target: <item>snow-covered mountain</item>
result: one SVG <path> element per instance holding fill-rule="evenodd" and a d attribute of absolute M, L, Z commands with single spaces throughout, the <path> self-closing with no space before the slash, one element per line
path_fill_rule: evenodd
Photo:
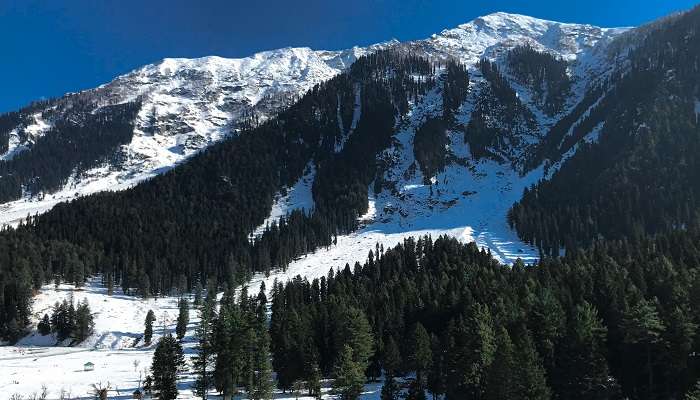
<path fill-rule="evenodd" d="M 588 89 L 612 70 L 618 61 L 607 48 L 624 29 L 608 29 L 585 25 L 559 23 L 513 14 L 495 13 L 441 32 L 427 39 L 404 43 L 393 41 L 364 48 L 357 47 L 342 51 L 317 51 L 306 48 L 288 48 L 264 52 L 242 59 L 207 57 L 196 59 L 170 59 L 138 69 L 97 88 L 36 105 L 21 111 L 23 118 L 7 132 L 7 150 L 0 156 L 7 160 L 32 151 L 33 144 L 43 135 L 52 135 L 52 126 L 62 119 L 75 119 L 75 104 L 86 104 L 89 113 L 113 105 L 138 102 L 139 108 L 133 123 L 133 137 L 97 167 L 75 170 L 61 189 L 49 193 L 24 191 L 21 199 L 0 205 L 0 222 L 13 223 L 31 213 L 46 211 L 58 202 L 98 191 L 126 189 L 143 180 L 168 170 L 191 155 L 224 138 L 244 125 L 268 119 L 315 85 L 331 78 L 350 66 L 358 57 L 381 48 L 401 48 L 424 55 L 433 60 L 457 59 L 468 68 L 470 75 L 470 94 L 457 113 L 458 120 L 466 126 L 474 109 L 488 109 L 487 83 L 476 64 L 482 59 L 490 59 L 499 67 L 533 122 L 523 129 L 502 121 L 502 116 L 490 111 L 484 118 L 500 131 L 508 133 L 494 152 L 510 163 L 494 163 L 492 168 L 517 177 L 524 172 L 525 160 L 551 127 L 579 103 Z M 533 85 L 516 78 L 507 64 L 511 49 L 528 46 L 564 62 L 571 85 L 564 104 L 555 114 L 546 110 Z M 436 92 L 414 105 L 409 120 L 401 123 L 396 145 L 389 156 L 395 161 L 387 172 L 387 179 L 407 176 L 406 170 L 414 164 L 411 139 L 420 123 L 442 109 Z M 409 198 L 379 200 L 377 219 L 388 209 L 401 215 L 423 215 L 432 221 L 435 208 L 426 202 L 415 202 Z M 470 149 L 463 144 L 461 133 L 451 132 L 451 150 L 470 160 Z M 426 177 L 415 176 L 394 182 L 400 187 L 422 184 Z M 497 192 L 512 184 L 481 178 Z M 291 208 L 279 205 L 274 212 L 283 213 Z M 481 176 L 472 170 L 468 177 Z M 438 201 L 452 202 L 452 198 Z M 439 180 L 445 177 L 427 177 Z"/>
<path fill-rule="evenodd" d="M 36 212 L 43 212 L 58 202 L 103 190 L 116 190 L 128 188 L 138 182 L 165 171 L 200 150 L 220 140 L 240 128 L 244 123 L 264 121 L 289 104 L 312 87 L 333 77 L 349 66 L 360 56 L 393 43 L 389 42 L 363 48 L 357 47 L 342 51 L 317 51 L 306 48 L 287 48 L 262 52 L 242 59 L 228 59 L 214 56 L 195 59 L 165 59 L 158 63 L 142 67 L 95 89 L 84 91 L 20 111 L 25 117 L 9 131 L 7 148 L 0 159 L 9 160 L 32 148 L 38 138 L 50 132 L 57 120 L 74 118 L 72 103 L 89 103 L 88 112 L 112 105 L 138 101 L 141 105 L 134 122 L 133 136 L 130 142 L 120 147 L 117 154 L 110 161 L 96 168 L 74 173 L 62 189 L 52 193 L 27 193 L 20 199 L 0 206 L 0 222 L 11 223 Z M 58 109 L 68 111 L 54 112 Z"/>

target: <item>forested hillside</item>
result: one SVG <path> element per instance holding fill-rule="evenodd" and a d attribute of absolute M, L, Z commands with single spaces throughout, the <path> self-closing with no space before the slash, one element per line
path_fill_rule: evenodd
<path fill-rule="evenodd" d="M 610 80 L 610 88 L 596 108 L 582 124 L 585 129 L 573 130 L 580 137 L 594 130 L 597 125 L 601 127 L 597 140 L 581 145 L 577 152 L 548 180 L 543 181 L 525 193 L 522 200 L 514 205 L 510 213 L 510 222 L 522 238 L 540 247 L 548 254 L 557 254 L 560 248 L 574 249 L 597 238 L 638 238 L 645 234 L 683 228 L 697 223 L 700 207 L 700 167 L 697 155 L 700 150 L 700 127 L 698 119 L 700 40 L 696 27 L 700 24 L 700 9 L 696 9 L 665 24 L 658 25 L 647 34 L 639 33 L 640 45 L 630 53 L 630 66 Z"/>
<path fill-rule="evenodd" d="M 383 378 L 382 400 L 425 400 L 426 392 L 447 400 L 679 399 L 691 392 L 699 377 L 700 280 L 700 66 L 700 8 L 630 33 L 608 48 L 606 31 L 587 26 L 588 37 L 604 43 L 582 51 L 579 42 L 557 42 L 549 47 L 521 36 L 523 31 L 543 42 L 569 35 L 571 26 L 498 13 L 424 41 L 377 51 L 358 59 L 349 69 L 318 85 L 272 119 L 246 127 L 166 172 L 123 192 L 104 192 L 60 204 L 45 214 L 29 217 L 17 227 L 0 230 L 0 339 L 13 342 L 24 336 L 32 320 L 31 296 L 45 283 L 64 281 L 83 286 L 89 276 L 100 274 L 107 291 L 145 297 L 194 292 L 201 316 L 197 332 L 196 393 L 203 397 L 211 386 L 228 398 L 241 388 L 256 399 L 270 398 L 273 368 L 277 386 L 285 391 L 305 386 L 311 395 L 321 396 L 320 378 L 332 378 L 335 393 L 343 400 L 356 400 L 366 381 Z M 138 100 L 114 106 L 71 108 L 75 119 L 50 125 L 50 135 L 38 136 L 31 150 L 0 161 L 0 200 L 62 186 L 73 173 L 100 166 L 114 149 L 130 140 L 139 107 Z M 367 262 L 330 270 L 326 277 L 310 280 L 300 276 L 249 297 L 246 284 L 253 277 L 282 271 L 296 259 L 348 237 L 357 244 L 360 217 L 372 209 L 388 222 L 377 229 L 376 235 L 409 235 L 429 231 L 413 222 L 435 218 L 451 236 L 411 238 L 396 246 L 361 248 Z M 508 212 L 508 222 L 522 239 L 540 249 L 541 259 L 527 266 L 520 260 L 505 266 L 470 239 L 498 243 L 483 226 L 510 206 L 512 187 L 522 188 L 539 179 Z M 9 148 L 13 125 L 39 124 L 51 114 L 30 109 L 0 117 L 0 149 Z M 311 209 L 281 208 L 286 214 L 276 223 L 271 210 L 307 175 Z M 479 52 L 464 51 L 468 65 L 440 52 L 465 38 L 476 41 Z M 181 298 L 177 334 L 183 340 L 189 320 L 189 303 Z M 469 211 L 485 213 L 465 226 L 448 218 L 468 218 Z M 159 342 L 173 351 L 181 345 L 171 336 Z M 486 55 L 496 36 L 509 43 Z M 174 372 L 163 373 L 176 385 L 178 365 L 169 365 Z M 511 254 L 521 257 L 524 250 L 516 245 Z M 423 57 L 431 50 L 442 58 Z M 225 292 L 216 308 L 217 293 Z"/>
<path fill-rule="evenodd" d="M 188 289 L 197 281 L 228 282 L 232 285 L 243 283 L 255 272 L 285 267 L 292 258 L 332 242 L 333 236 L 357 228 L 357 216 L 366 211 L 369 185 L 375 177 L 376 155 L 390 144 L 395 118 L 408 110 L 408 101 L 423 94 L 435 83 L 431 76 L 434 66 L 425 59 L 392 51 L 382 51 L 357 61 L 348 72 L 316 87 L 277 118 L 210 148 L 184 165 L 125 192 L 106 192 L 58 205 L 51 212 L 29 219 L 17 229 L 6 229 L 0 236 L 2 245 L 12 249 L 3 254 L 8 261 L 0 264 L 0 286 L 5 287 L 4 312 L 0 313 L 2 337 L 16 337 L 27 322 L 29 293 L 47 279 L 56 276 L 80 284 L 89 274 L 104 273 L 110 285 L 121 286 L 125 292 L 144 295 L 165 293 L 183 281 Z M 295 212 L 271 227 L 259 239 L 253 240 L 248 235 L 267 217 L 276 191 L 297 182 L 309 162 L 316 164 L 317 174 L 313 188 L 315 209 Z M 344 105 L 353 102 L 356 89 L 360 92 L 362 116 L 350 137 L 344 137 L 337 127 L 350 125 L 354 109 Z"/>
<path fill-rule="evenodd" d="M 391 378 L 415 372 L 417 377 L 409 390 L 409 399 L 419 398 L 420 389 L 452 399 L 657 399 L 680 398 L 694 383 L 700 371 L 695 355 L 700 345 L 696 334 L 700 318 L 691 311 L 700 307 L 699 232 L 693 231 L 631 241 L 604 241 L 560 259 L 547 259 L 529 268 L 518 262 L 511 268 L 495 263 L 487 252 L 449 238 L 408 240 L 394 249 L 372 251 L 366 264 L 353 266 L 311 282 L 300 277 L 286 284 L 278 283 L 272 290 L 271 334 L 275 369 L 280 387 L 289 389 L 296 380 L 310 381 L 318 367 L 325 376 L 334 376 L 334 367 L 343 359 L 344 344 L 350 344 L 356 362 L 369 378 L 377 378 L 383 370 L 388 377 L 383 386 L 391 394 Z"/>

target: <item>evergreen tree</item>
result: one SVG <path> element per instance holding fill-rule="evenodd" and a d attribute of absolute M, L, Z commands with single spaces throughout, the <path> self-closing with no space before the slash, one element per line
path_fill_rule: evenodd
<path fill-rule="evenodd" d="M 361 368 L 364 373 L 369 364 L 369 360 L 373 352 L 374 342 L 370 326 L 364 312 L 356 308 L 352 307 L 347 310 L 346 318 L 342 334 L 345 339 L 342 343 L 345 343 L 351 347 L 352 351 L 353 359 Z"/>
<path fill-rule="evenodd" d="M 333 376 L 333 392 L 337 394 L 342 400 L 353 400 L 358 399 L 363 389 L 364 377 L 364 371 L 361 363 L 356 360 L 351 346 L 346 344 L 335 365 Z"/>
<path fill-rule="evenodd" d="M 201 307 L 199 311 L 200 315 L 200 321 L 195 332 L 195 337 L 197 342 L 196 349 L 196 354 L 193 360 L 193 368 L 196 378 L 194 385 L 194 393 L 198 396 L 206 400 L 208 391 L 213 385 L 213 366 L 215 354 L 214 343 L 215 304 L 210 301 L 206 301 Z"/>
<path fill-rule="evenodd" d="M 77 342 L 83 342 L 88 336 L 92 334 L 94 329 L 94 320 L 87 299 L 83 299 L 79 304 L 75 312 L 75 319 L 73 336 Z"/>
<path fill-rule="evenodd" d="M 177 339 L 181 339 L 185 336 L 187 328 L 189 321 L 189 305 L 187 300 L 183 297 L 181 297 L 178 303 L 179 311 L 176 326 L 176 331 Z"/>
<path fill-rule="evenodd" d="M 153 380 L 152 389 L 160 400 L 174 400 L 178 394 L 177 384 L 178 376 L 178 369 L 184 364 L 184 357 L 181 345 L 170 333 L 160 339 L 155 350 L 151 367 L 151 375 Z"/>
<path fill-rule="evenodd" d="M 525 328 L 518 336 L 519 340 L 515 349 L 515 354 L 514 358 L 516 367 L 515 374 L 515 388 L 517 393 L 524 398 L 534 400 L 549 400 L 551 396 L 551 391 L 546 382 L 545 372 L 528 331 Z"/>
<path fill-rule="evenodd" d="M 421 387 L 426 383 L 425 376 L 432 362 L 433 356 L 431 346 L 431 339 L 427 332 L 420 322 L 415 325 L 412 335 L 409 347 L 409 355 L 411 367 L 416 373 L 416 377 Z"/>
<path fill-rule="evenodd" d="M 194 294 L 193 305 L 197 307 L 201 306 L 203 289 L 201 282 L 197 280 L 194 290 Z"/>
<path fill-rule="evenodd" d="M 498 333 L 496 350 L 493 362 L 489 370 L 484 398 L 487 400 L 514 400 L 520 398 L 515 381 L 515 374 L 518 369 L 514 356 L 515 351 L 510 337 L 506 329 L 501 327 Z"/>
<path fill-rule="evenodd" d="M 39 332 L 42 336 L 45 336 L 51 333 L 51 325 L 50 320 L 48 314 L 44 314 L 42 320 L 38 323 L 37 327 Z"/>
<path fill-rule="evenodd" d="M 214 347 L 216 355 L 214 370 L 214 386 L 222 395 L 224 400 L 228 400 L 236 393 L 237 385 L 244 382 L 242 376 L 244 369 L 243 361 L 240 356 L 243 351 L 242 334 L 242 329 L 243 323 L 238 306 L 232 298 L 230 291 L 225 293 L 221 300 L 221 304 L 219 316 L 217 319 L 214 331 Z"/>
<path fill-rule="evenodd" d="M 318 366 L 315 362 L 311 367 L 309 376 L 307 382 L 309 395 L 310 395 L 317 399 L 321 399 L 321 373 Z"/>
<path fill-rule="evenodd" d="M 596 309 L 590 304 L 585 302 L 581 305 L 577 306 L 570 321 L 567 335 L 561 346 L 559 359 L 552 379 L 559 395 L 563 398 L 575 398 L 589 400 L 616 398 L 618 394 L 614 379 L 610 376 L 607 361 L 604 353 L 607 330 L 599 318 Z"/>
<path fill-rule="evenodd" d="M 258 326 L 257 333 L 256 347 L 253 360 L 254 366 L 254 378 L 252 388 L 250 392 L 250 398 L 254 400 L 261 400 L 272 399 L 274 384 L 272 378 L 272 367 L 270 357 L 270 339 L 264 322 Z"/>
<path fill-rule="evenodd" d="M 400 351 L 393 337 L 389 336 L 385 344 L 383 352 L 383 361 L 385 373 L 388 375 L 395 375 L 400 369 L 402 364 Z"/>
<path fill-rule="evenodd" d="M 147 313 L 145 321 L 144 340 L 144 341 L 147 346 L 151 344 L 153 332 L 153 323 L 156 319 L 154 312 L 150 309 Z"/>
<path fill-rule="evenodd" d="M 644 351 L 646 368 L 648 396 L 652 399 L 654 390 L 653 348 L 656 345 L 662 340 L 662 334 L 665 330 L 665 326 L 660 318 L 655 304 L 644 299 L 640 299 L 624 316 L 625 342 L 631 345 L 642 347 Z"/>

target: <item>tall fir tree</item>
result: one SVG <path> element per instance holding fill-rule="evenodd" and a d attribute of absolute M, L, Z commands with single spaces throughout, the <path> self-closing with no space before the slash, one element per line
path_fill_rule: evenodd
<path fill-rule="evenodd" d="M 196 376 L 194 387 L 194 393 L 201 398 L 206 400 L 208 392 L 213 385 L 213 368 L 215 356 L 214 339 L 215 309 L 215 303 L 208 299 L 201 306 L 199 310 L 200 320 L 195 332 L 195 337 L 197 344 L 195 348 L 196 352 L 192 362 L 194 372 Z"/>
<path fill-rule="evenodd" d="M 147 346 L 151 344 L 152 340 L 153 332 L 153 323 L 156 319 L 155 315 L 153 311 L 149 309 L 146 316 L 145 321 L 144 338 L 144 342 Z"/>
<path fill-rule="evenodd" d="M 179 370 L 184 363 L 184 357 L 182 348 L 179 342 L 170 334 L 160 338 L 155 350 L 151 367 L 151 375 L 153 382 L 152 389 L 160 400 L 172 400 L 176 399 L 178 394 L 177 383 Z"/>
<path fill-rule="evenodd" d="M 176 326 L 176 331 L 177 339 L 183 339 L 186 333 L 189 322 L 189 304 L 186 298 L 181 297 L 178 304 L 179 311 Z"/>
<path fill-rule="evenodd" d="M 333 379 L 333 392 L 338 395 L 341 400 L 356 400 L 362 392 L 364 380 L 364 370 L 361 363 L 354 356 L 352 347 L 346 344 L 338 359 L 334 368 Z"/>

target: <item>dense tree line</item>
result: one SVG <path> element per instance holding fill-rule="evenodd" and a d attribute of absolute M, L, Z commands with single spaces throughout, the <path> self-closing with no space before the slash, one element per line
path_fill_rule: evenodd
<path fill-rule="evenodd" d="M 691 388 L 700 371 L 693 355 L 700 344 L 696 334 L 700 318 L 689 311 L 700 306 L 700 282 L 696 268 L 700 260 L 699 231 L 676 233 L 633 242 L 617 241 L 598 242 L 589 250 L 579 251 L 564 258 L 548 259 L 528 268 L 518 261 L 511 268 L 495 262 L 487 251 L 449 238 L 408 240 L 391 250 L 371 252 L 365 264 L 348 267 L 311 282 L 299 277 L 285 284 L 277 283 L 273 289 L 271 326 L 273 361 L 281 389 L 290 389 L 296 380 L 311 381 L 317 368 L 324 376 L 335 377 L 337 365 L 346 365 L 352 354 L 363 354 L 360 364 L 369 380 L 385 372 L 385 391 L 392 393 L 393 377 L 415 372 L 409 393 L 423 390 L 452 399 L 474 398 L 483 399 L 613 399 L 618 398 L 647 399 L 678 398 Z"/>
<path fill-rule="evenodd" d="M 276 118 L 211 147 L 177 168 L 127 191 L 116 193 L 101 193 L 58 205 L 48 213 L 27 219 L 17 230 L 7 229 L 0 233 L 0 248 L 7 250 L 0 257 L 0 332 L 3 337 L 15 337 L 28 324 L 30 292 L 55 276 L 80 285 L 87 275 L 101 272 L 111 292 L 116 287 L 127 293 L 145 296 L 166 293 L 184 282 L 185 290 L 192 290 L 195 281 L 228 282 L 231 287 L 246 281 L 253 272 L 283 268 L 295 257 L 317 247 L 330 245 L 336 235 L 357 228 L 357 216 L 367 211 L 367 189 L 377 173 L 376 155 L 390 145 L 395 119 L 407 110 L 409 100 L 425 93 L 435 83 L 431 76 L 435 67 L 426 59 L 400 52 L 382 51 L 358 60 L 348 72 L 314 88 Z M 26 157 L 38 157 L 49 143 L 56 149 L 72 142 L 72 153 L 91 156 L 74 162 L 87 167 L 104 149 L 104 141 L 114 140 L 115 145 L 128 138 L 119 132 L 130 132 L 131 116 L 138 108 L 138 103 L 102 108 L 74 123 L 62 122 L 51 128 L 57 131 L 42 137 Z M 317 172 L 313 190 L 315 209 L 295 212 L 272 226 L 259 238 L 250 238 L 250 233 L 267 217 L 276 191 L 295 184 L 310 163 L 315 164 Z M 336 147 L 342 136 L 338 125 L 350 126 L 355 93 L 360 89 L 362 118 L 339 152 Z M 67 176 L 52 164 L 54 178 L 31 179 L 39 185 L 46 183 L 57 184 Z M 31 162 L 19 157 L 12 160 L 15 171 Z M 89 106 L 74 99 L 71 109 Z M 71 108 L 66 103 L 58 109 Z"/>
<path fill-rule="evenodd" d="M 504 150 L 517 147 L 523 136 L 529 134 L 534 131 L 536 126 L 534 117 L 529 109 L 522 104 L 517 95 L 501 72 L 496 64 L 485 59 L 479 62 L 478 67 L 485 81 L 482 85 L 480 95 L 473 111 L 469 122 L 465 130 L 465 142 L 469 144 L 472 156 L 476 158 L 489 157 L 501 161 L 512 161 L 513 154 L 509 154 Z M 499 121 L 498 125 L 493 121 Z"/>
<path fill-rule="evenodd" d="M 448 143 L 447 129 L 455 124 L 454 115 L 460 106 L 466 99 L 469 87 L 469 77 L 466 67 L 450 59 L 445 65 L 444 71 L 439 78 L 442 84 L 441 91 L 443 105 L 442 106 L 443 112 L 441 116 L 429 118 L 420 125 L 416 130 L 413 141 L 413 152 L 423 174 L 425 182 L 429 183 L 431 177 L 443 170 L 447 162 L 447 152 L 446 147 Z"/>
<path fill-rule="evenodd" d="M 443 170 L 447 162 L 447 153 L 446 146 L 448 142 L 446 131 L 447 128 L 443 119 L 439 118 L 431 118 L 426 121 L 416 130 L 413 141 L 413 148 L 414 156 L 420 167 L 426 184 L 430 184 L 430 179 L 437 173 Z"/>
<path fill-rule="evenodd" d="M 445 72 L 441 77 L 443 84 L 442 92 L 443 108 L 443 119 L 448 123 L 453 123 L 454 114 L 467 98 L 469 86 L 469 75 L 466 66 L 453 60 L 449 60 L 445 66 Z"/>
<path fill-rule="evenodd" d="M 75 343 L 79 343 L 85 340 L 93 333 L 94 327 L 94 320 L 87 299 L 84 299 L 76 305 L 72 296 L 67 300 L 64 299 L 62 303 L 56 302 L 52 309 L 51 316 L 45 315 L 39 328 L 42 333 L 52 332 L 56 335 L 56 339 L 60 342 L 70 338 Z"/>
<path fill-rule="evenodd" d="M 140 108 L 140 102 L 135 102 L 97 108 L 95 112 L 90 111 L 95 104 L 83 104 L 81 109 L 76 103 L 68 115 L 57 119 L 45 134 L 37 138 L 31 147 L 31 151 L 24 151 L 9 160 L 0 161 L 0 201 L 5 202 L 17 199 L 25 192 L 35 194 L 54 191 L 64 186 L 71 175 L 85 171 L 102 163 L 116 161 L 108 159 L 121 145 L 129 143 L 133 135 L 133 121 Z"/>
<path fill-rule="evenodd" d="M 515 47 L 508 53 L 507 60 L 509 70 L 518 82 L 531 89 L 535 96 L 535 100 L 549 116 L 561 112 L 567 100 L 571 85 L 570 79 L 567 73 L 567 62 L 548 53 L 538 51 L 529 45 Z"/>
<path fill-rule="evenodd" d="M 540 247 L 546 254 L 557 254 L 560 248 L 572 249 L 589 243 L 596 238 L 635 238 L 650 232 L 664 232 L 697 224 L 700 207 L 700 167 L 697 155 L 700 150 L 699 122 L 695 108 L 700 86 L 698 78 L 700 38 L 696 28 L 700 20 L 700 9 L 695 9 L 670 23 L 662 25 L 646 36 L 632 53 L 629 70 L 612 78 L 612 86 L 601 103 L 580 126 L 579 135 L 590 132 L 596 124 L 602 127 L 597 142 L 587 145 L 581 144 L 577 152 L 549 180 L 541 182 L 526 192 L 521 201 L 515 204 L 509 215 L 510 222 L 522 238 Z"/>

